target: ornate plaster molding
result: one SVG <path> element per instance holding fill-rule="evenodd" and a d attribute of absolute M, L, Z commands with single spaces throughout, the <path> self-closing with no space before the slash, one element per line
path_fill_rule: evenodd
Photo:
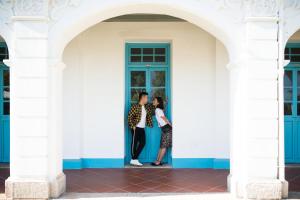
<path fill-rule="evenodd" d="M 0 23 L 8 23 L 10 22 L 12 17 L 44 17 L 48 18 L 48 17 L 53 20 L 57 19 L 64 13 L 65 9 L 78 6 L 81 0 L 0 0 Z"/>
<path fill-rule="evenodd" d="M 231 11 L 235 10 L 236 12 L 240 12 L 242 15 L 242 19 L 248 18 L 251 17 L 277 17 L 278 15 L 279 4 L 279 0 L 217 0 L 219 5 L 219 8 L 225 10 Z"/>
<path fill-rule="evenodd" d="M 63 14 L 65 10 L 71 7 L 75 7 L 79 6 L 81 0 L 50 0 L 49 3 L 49 17 L 53 20 L 58 20 Z"/>

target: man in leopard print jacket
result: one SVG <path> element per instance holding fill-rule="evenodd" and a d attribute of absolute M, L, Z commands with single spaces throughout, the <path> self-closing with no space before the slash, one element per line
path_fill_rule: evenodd
<path fill-rule="evenodd" d="M 152 104 L 148 104 L 148 93 L 144 92 L 143 92 L 139 94 L 139 103 L 136 104 L 132 106 L 129 112 L 128 117 L 128 124 L 131 129 L 132 135 L 131 154 L 132 158 L 130 162 L 131 165 L 139 166 L 143 166 L 142 165 L 138 160 L 138 158 L 145 145 L 146 141 L 145 132 L 145 128 L 146 126 L 151 127 L 153 127 L 153 123 L 152 119 L 153 113 L 154 115 L 155 108 Z"/>

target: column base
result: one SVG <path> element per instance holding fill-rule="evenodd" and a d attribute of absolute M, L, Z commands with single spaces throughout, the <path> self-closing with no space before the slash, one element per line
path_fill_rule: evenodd
<path fill-rule="evenodd" d="M 288 187 L 289 185 L 287 181 L 285 180 L 283 181 L 282 182 L 282 198 L 287 198 L 288 196 Z"/>
<path fill-rule="evenodd" d="M 276 179 L 258 179 L 256 180 L 250 180 L 247 182 L 245 187 L 246 197 L 250 199 L 281 199 L 283 195 L 282 193 L 283 187 L 282 183 L 280 180 Z"/>
<path fill-rule="evenodd" d="M 245 184 L 237 180 L 230 174 L 227 178 L 228 191 L 235 197 L 239 198 L 256 199 L 278 199 L 287 198 L 288 196 L 288 183 L 287 181 L 283 181 L 276 179 L 254 179 L 250 180 Z"/>
<path fill-rule="evenodd" d="M 49 190 L 50 190 L 48 181 L 46 180 L 35 180 L 23 178 L 22 179 L 9 177 L 5 182 L 5 191 L 6 199 L 12 200 L 17 199 L 48 199 L 49 197 Z"/>
<path fill-rule="evenodd" d="M 50 197 L 53 198 L 57 198 L 61 195 L 66 191 L 66 177 L 64 173 L 61 173 L 61 174 L 57 176 L 55 180 L 50 183 Z"/>

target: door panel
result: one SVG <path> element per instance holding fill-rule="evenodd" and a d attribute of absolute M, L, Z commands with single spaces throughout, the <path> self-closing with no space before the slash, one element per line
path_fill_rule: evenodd
<path fill-rule="evenodd" d="M 0 146 L 1 144 L 0 151 L 0 162 L 9 162 L 10 158 L 10 90 L 9 75 L 9 71 L 8 67 L 2 64 L 0 64 L 0 92 L 1 90 L 0 97 Z"/>
<path fill-rule="evenodd" d="M 300 163 L 300 68 L 296 67 L 292 65 L 290 65 L 285 68 L 284 83 L 284 110 L 285 120 L 284 124 L 285 140 L 285 163 Z"/>
<path fill-rule="evenodd" d="M 148 100 L 151 104 L 154 96 L 162 96 L 166 100 L 169 95 L 170 90 L 169 86 L 169 69 L 168 60 L 169 56 L 168 51 L 168 45 L 164 44 L 135 44 L 131 47 L 132 44 L 126 45 L 126 69 L 127 73 L 126 104 L 126 118 L 130 108 L 133 104 L 138 103 L 138 96 L 140 92 L 145 91 L 149 93 Z M 140 162 L 151 162 L 156 160 L 160 144 L 161 131 L 154 116 L 153 117 L 153 128 L 146 128 L 146 144 L 139 158 Z M 127 128 L 126 137 L 126 154 L 125 158 L 126 162 L 129 162 L 131 158 L 131 142 L 132 138 L 131 131 Z M 170 105 L 167 105 L 166 110 L 166 115 L 170 118 L 169 113 Z M 169 153 L 164 157 L 164 162 L 169 161 Z M 128 127 L 128 123 L 124 126 Z"/>

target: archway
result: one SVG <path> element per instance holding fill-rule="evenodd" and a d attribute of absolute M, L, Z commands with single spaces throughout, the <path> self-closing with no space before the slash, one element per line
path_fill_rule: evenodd
<path fill-rule="evenodd" d="M 283 85 L 284 95 L 284 141 L 285 171 L 285 175 L 286 179 L 289 183 L 289 192 L 299 192 L 300 190 L 299 186 L 300 178 L 297 174 L 300 174 L 300 135 L 298 125 L 299 111 L 300 107 L 298 103 L 299 97 L 299 89 L 298 91 L 300 74 L 299 70 L 300 56 L 300 31 L 297 31 L 289 38 L 286 44 L 284 54 L 285 54 L 284 58 L 286 61 L 284 68 L 284 81 Z"/>
<path fill-rule="evenodd" d="M 5 189 L 4 180 L 8 178 L 9 176 L 10 149 L 10 77 L 9 70 L 8 66 L 3 62 L 9 58 L 9 53 L 7 44 L 5 40 L 0 35 L 0 92 L 0 147 L 0 165 L 1 171 L 0 180 L 0 193 L 4 192 Z"/>
<path fill-rule="evenodd" d="M 122 168 L 126 162 L 124 150 L 128 144 L 124 141 L 124 134 L 128 136 L 126 120 L 124 118 L 129 110 L 124 111 L 125 91 L 126 74 L 125 49 L 126 43 L 130 44 L 134 43 L 137 48 L 141 45 L 145 45 L 169 44 L 170 48 L 170 81 L 170 87 L 172 94 L 169 100 L 172 110 L 175 129 L 174 136 L 175 148 L 171 155 L 173 159 L 169 165 L 174 168 L 202 168 L 229 169 L 229 119 L 228 114 L 229 100 L 228 95 L 229 91 L 229 76 L 226 66 L 228 62 L 228 54 L 222 43 L 204 30 L 184 20 L 164 15 L 126 15 L 110 19 L 93 26 L 82 33 L 69 43 L 64 52 L 64 62 L 66 66 L 64 73 L 63 97 L 64 101 L 64 167 L 69 169 L 88 168 Z M 184 131 L 185 121 L 181 116 L 190 115 L 194 120 L 190 128 Z M 226 191 L 226 178 L 228 171 L 220 171 L 223 183 L 221 191 Z M 185 96 L 194 96 L 189 105 L 185 104 Z M 192 131 L 197 128 L 200 123 L 198 135 Z M 197 105 L 197 101 L 203 102 L 193 109 L 191 105 Z M 153 22 L 153 18 L 158 17 L 160 21 Z M 202 175 L 213 171 L 200 172 Z M 194 115 L 191 110 L 201 114 Z M 158 70 L 162 71 L 164 67 L 160 66 Z M 145 19 L 141 23 L 136 20 Z M 140 70 L 136 66 L 135 71 Z M 212 188 L 205 188 L 207 191 Z M 159 66 L 154 66 L 156 70 Z"/>

